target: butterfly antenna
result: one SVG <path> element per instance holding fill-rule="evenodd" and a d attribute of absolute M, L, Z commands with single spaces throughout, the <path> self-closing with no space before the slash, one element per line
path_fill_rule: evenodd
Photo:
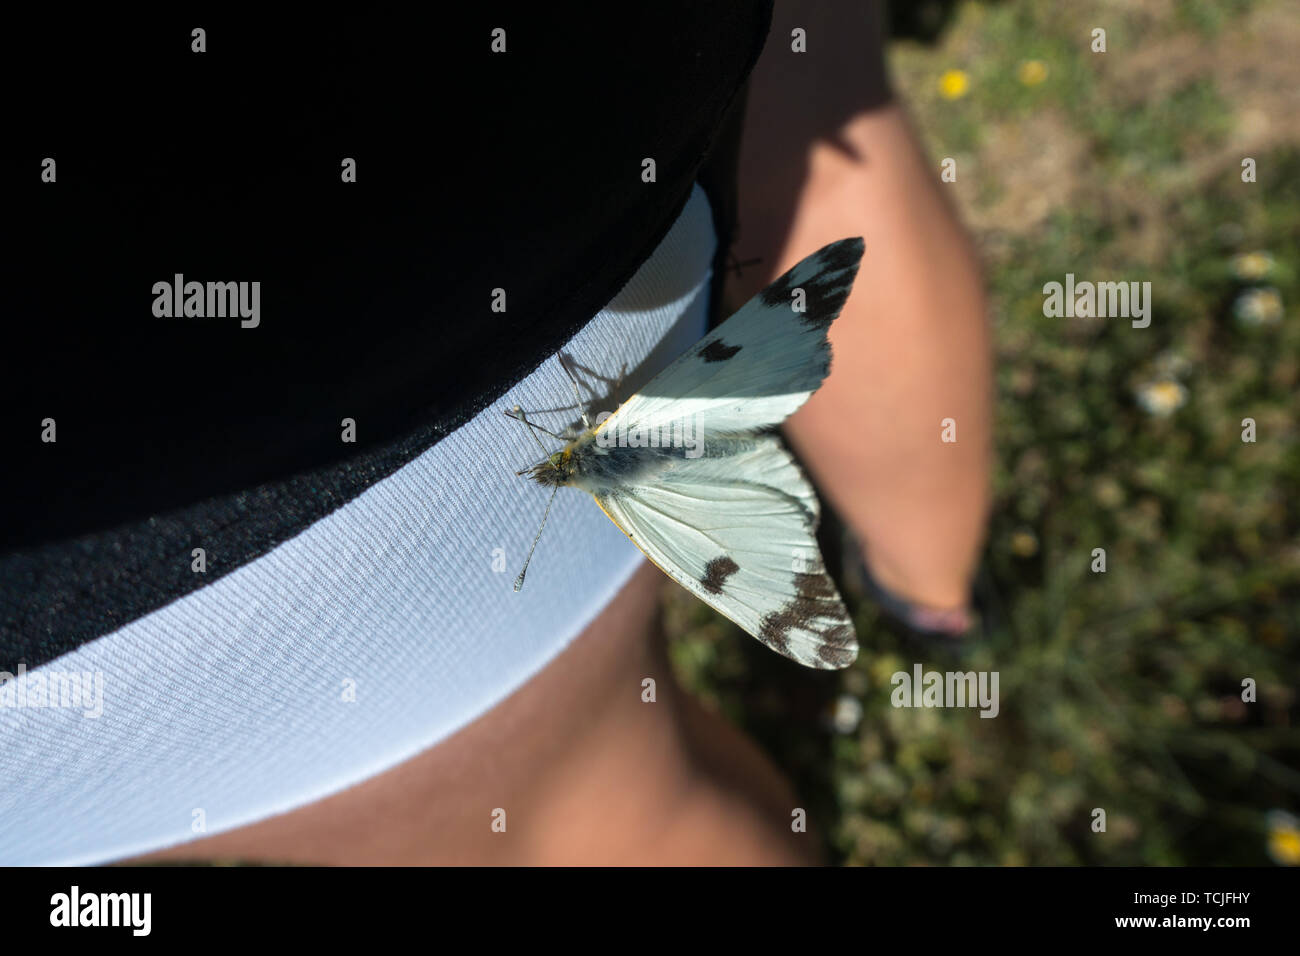
<path fill-rule="evenodd" d="M 587 414 L 585 405 L 581 397 L 579 387 L 574 377 L 568 368 L 562 356 L 557 354 L 557 358 L 562 368 L 569 380 L 574 392 L 577 403 L 584 425 L 587 429 L 591 429 L 591 424 Z"/>
<path fill-rule="evenodd" d="M 553 500 L 560 486 L 556 485 L 545 509 L 541 525 L 533 541 L 524 564 L 514 583 L 514 591 L 518 592 L 522 589 L 526 573 L 536 546 L 543 532 Z"/>

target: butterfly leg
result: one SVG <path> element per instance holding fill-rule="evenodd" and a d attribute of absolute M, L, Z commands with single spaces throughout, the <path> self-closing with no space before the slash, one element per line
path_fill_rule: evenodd
<path fill-rule="evenodd" d="M 585 404 L 582 400 L 578 384 L 565 362 L 562 354 L 556 356 L 565 374 L 568 378 L 573 389 L 576 401 L 584 424 L 587 429 L 591 429 L 591 424 L 587 413 Z"/>
<path fill-rule="evenodd" d="M 503 412 L 506 416 L 522 423 L 528 427 L 529 433 L 537 443 L 543 454 L 549 457 L 550 453 L 536 436 L 535 430 L 541 431 L 560 441 L 567 443 L 568 439 L 554 433 L 542 426 L 530 421 L 522 408 L 517 404 Z"/>

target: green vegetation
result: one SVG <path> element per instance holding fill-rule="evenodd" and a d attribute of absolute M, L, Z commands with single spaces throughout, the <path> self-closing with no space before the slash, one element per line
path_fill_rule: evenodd
<path fill-rule="evenodd" d="M 1300 23 L 1286 2 L 1198 2 L 1126 4 L 960 3 L 932 46 L 899 40 L 890 51 L 896 78 L 933 158 L 958 158 L 953 194 L 985 255 L 999 346 L 996 493 L 981 591 L 990 609 L 976 651 L 960 663 L 914 647 L 865 600 L 857 601 L 863 655 L 843 674 L 800 673 L 697 603 L 675 594 L 666 600 L 674 663 L 685 682 L 760 740 L 792 777 L 835 860 L 868 864 L 1260 864 L 1269 862 L 1269 811 L 1300 809 L 1300 322 L 1300 140 L 1292 102 L 1300 81 Z M 1002 713 L 985 721 L 973 710 L 892 708 L 890 676 L 918 662 L 937 670 L 998 670 Z M 1151 281 L 1154 307 L 1150 329 L 1132 329 L 1124 319 L 1045 318 L 1042 287 L 1071 271 L 1080 279 Z M 829 729 L 828 708 L 852 709 L 860 702 L 862 722 L 846 733 Z M 969 82 L 951 99 L 940 80 L 959 69 Z M 1090 30 L 1106 28 L 1108 53 L 1090 52 Z M 1241 158 L 1256 159 L 1258 183 L 1241 182 Z M 1107 573 L 1091 572 L 1092 549 L 1106 549 Z M 1091 830 L 1093 808 L 1107 811 L 1106 833 Z M 1240 699 L 1246 676 L 1257 683 L 1257 703 Z M 1245 417 L 1256 422 L 1257 442 L 1241 441 Z"/>

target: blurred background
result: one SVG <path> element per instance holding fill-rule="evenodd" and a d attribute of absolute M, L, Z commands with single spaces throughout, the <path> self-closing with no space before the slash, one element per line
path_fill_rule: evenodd
<path fill-rule="evenodd" d="M 959 179 L 947 187 L 984 255 L 997 347 L 996 493 L 978 594 L 982 620 L 971 655 L 959 659 L 918 648 L 854 587 L 854 567 L 842 569 L 864 649 L 853 669 L 828 675 L 793 667 L 677 588 L 665 587 L 665 616 L 675 668 L 687 685 L 752 735 L 790 776 L 835 861 L 850 864 L 1300 864 L 1300 358 L 1300 12 L 1293 0 L 1142 0 L 1138 2 L 919 2 L 891 4 L 890 69 L 934 162 L 955 157 Z M 1080 280 L 1150 281 L 1153 301 L 1151 328 L 1133 335 L 1127 320 L 1045 318 L 1043 286 L 1071 272 Z M 939 671 L 999 671 L 1001 712 L 990 720 L 969 709 L 895 709 L 890 676 L 917 663 Z M 1106 29 L 1106 55 L 1089 49 L 1095 27 Z M 1093 548 L 1106 550 L 1106 573 L 1092 572 Z M 1255 160 L 1255 183 L 1241 181 L 1244 158 Z M 1094 808 L 1106 810 L 1106 832 L 1093 832 Z M 1256 442 L 1241 441 L 1246 417 L 1256 421 Z M 1245 677 L 1256 682 L 1256 702 L 1241 700 Z"/>

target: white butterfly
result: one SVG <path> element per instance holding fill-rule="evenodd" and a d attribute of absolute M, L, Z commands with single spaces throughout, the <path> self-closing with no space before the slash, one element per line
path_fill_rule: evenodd
<path fill-rule="evenodd" d="M 810 668 L 845 668 L 855 660 L 858 648 L 853 623 L 825 568 L 815 540 L 820 507 L 806 478 L 772 431 L 807 400 L 830 371 L 829 327 L 847 299 L 861 259 L 864 241 L 855 237 L 830 244 L 800 262 L 697 343 L 594 428 L 583 413 L 585 429 L 558 451 L 520 474 L 556 489 L 569 485 L 589 492 L 609 517 L 661 570 L 772 649 Z M 537 429 L 516 406 L 512 415 Z M 528 562 L 514 584 L 521 589 Z"/>

